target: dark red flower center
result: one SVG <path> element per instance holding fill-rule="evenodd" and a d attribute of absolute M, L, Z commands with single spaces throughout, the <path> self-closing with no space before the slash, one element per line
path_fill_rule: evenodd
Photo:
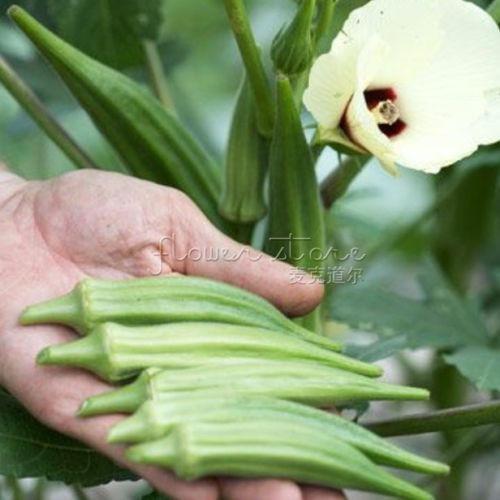
<path fill-rule="evenodd" d="M 382 103 L 389 101 L 394 104 L 398 97 L 393 88 L 385 88 L 383 89 L 376 89 L 365 91 L 364 95 L 367 106 L 370 111 L 374 109 Z M 381 132 L 390 138 L 395 137 L 405 130 L 407 124 L 401 119 L 399 118 L 391 124 L 384 124 L 382 123 L 378 125 Z"/>
<path fill-rule="evenodd" d="M 364 94 L 365 99 L 368 109 L 373 112 L 377 108 L 381 109 L 381 111 L 390 113 L 391 109 L 398 113 L 397 119 L 393 120 L 387 120 L 391 123 L 378 123 L 379 130 L 389 138 L 395 137 L 404 131 L 407 125 L 399 116 L 399 112 L 394 104 L 398 97 L 393 88 L 384 88 L 382 89 L 374 89 L 365 91 Z M 352 136 L 347 117 L 347 108 L 342 118 L 340 126 L 344 132 L 352 142 L 357 143 Z M 363 145 L 357 144 L 361 147 Z"/>

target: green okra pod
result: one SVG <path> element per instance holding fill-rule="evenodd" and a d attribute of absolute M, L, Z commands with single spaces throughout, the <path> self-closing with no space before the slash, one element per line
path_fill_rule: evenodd
<path fill-rule="evenodd" d="M 285 259 L 292 264 L 312 274 L 318 280 L 324 275 L 325 241 L 324 218 L 312 154 L 303 130 L 298 110 L 295 104 L 292 88 L 289 79 L 280 75 L 277 80 L 277 115 L 270 156 L 269 209 L 269 217 L 265 249 L 267 253 L 281 259 Z M 320 310 L 318 309 L 303 320 L 304 326 L 319 333 L 321 329 L 321 319 Z"/>
<path fill-rule="evenodd" d="M 177 396 L 173 395 L 165 401 L 155 400 L 145 402 L 134 415 L 119 423 L 112 429 L 108 437 L 109 443 L 137 443 L 155 440 L 164 437 L 177 425 L 187 422 L 228 422 L 255 418 L 284 419 L 299 422 L 322 429 L 326 434 L 336 437 L 360 450 L 376 463 L 428 474 L 446 474 L 450 471 L 448 465 L 418 456 L 392 444 L 360 426 L 332 413 L 308 407 L 302 404 L 273 398 L 229 395 L 210 396 L 184 393 Z"/>
<path fill-rule="evenodd" d="M 68 365 L 87 369 L 110 381 L 117 381 L 129 378 L 146 368 L 153 367 L 174 369 L 226 363 L 235 364 L 251 360 L 307 360 L 369 376 L 376 377 L 381 375 L 381 369 L 375 365 L 362 362 L 283 333 L 259 328 L 218 323 L 192 323 L 187 322 L 150 326 L 140 326 L 130 327 L 113 323 L 106 323 L 98 327 L 88 336 L 76 341 L 47 348 L 40 353 L 37 361 L 41 364 Z"/>
<path fill-rule="evenodd" d="M 96 126 L 109 141 L 126 164 L 136 176 L 178 188 L 188 194 L 213 222 L 224 228 L 225 224 L 216 210 L 221 186 L 220 170 L 199 144 L 174 116 L 170 113 L 145 89 L 131 79 L 87 56 L 50 32 L 20 7 L 14 6 L 9 9 L 9 16 L 29 38 L 46 58 L 93 120 Z"/>
<path fill-rule="evenodd" d="M 196 368 L 171 371 L 160 370 L 154 368 L 143 372 L 136 381 L 124 387 L 87 399 L 80 412 L 81 417 L 109 413 L 132 413 L 149 398 L 156 401 L 168 400 L 170 396 L 181 393 L 190 394 L 205 392 L 213 395 L 228 394 L 235 394 L 251 396 L 265 396 L 291 400 L 319 407 L 331 406 L 338 403 L 365 400 L 428 400 L 429 392 L 423 389 L 386 384 L 361 375 L 311 362 L 260 360 L 255 360 L 238 365 L 204 366 Z"/>
<path fill-rule="evenodd" d="M 285 419 L 255 418 L 242 417 L 239 421 L 217 423 L 191 422 L 176 425 L 168 436 L 160 440 L 134 446 L 126 453 L 129 459 L 138 463 L 156 465 L 171 469 L 182 479 L 191 480 L 214 475 L 246 477 L 274 477 L 290 479 L 299 482 L 343 489 L 355 489 L 384 494 L 411 500 L 427 500 L 433 497 L 419 488 L 387 472 L 373 463 L 356 448 L 314 426 L 309 427 L 305 421 L 293 421 Z"/>
<path fill-rule="evenodd" d="M 225 163 L 225 182 L 219 208 L 220 213 L 230 221 L 247 224 L 260 220 L 266 214 L 267 209 L 264 197 L 264 183 L 268 165 L 269 149 L 269 140 L 260 135 L 257 124 L 256 111 L 253 92 L 246 78 L 240 90 L 232 121 Z"/>
<path fill-rule="evenodd" d="M 29 307 L 24 312 L 21 317 L 21 323 L 25 325 L 40 323 L 60 323 L 70 326 L 84 335 L 89 332 L 105 321 L 129 325 L 146 325 L 176 322 L 206 321 L 264 328 L 284 332 L 334 351 L 341 351 L 341 346 L 329 339 L 313 333 L 290 320 L 263 298 L 244 290 L 224 283 L 202 278 L 179 276 L 170 276 L 117 281 L 88 279 L 79 283 L 72 292 L 62 297 Z"/>

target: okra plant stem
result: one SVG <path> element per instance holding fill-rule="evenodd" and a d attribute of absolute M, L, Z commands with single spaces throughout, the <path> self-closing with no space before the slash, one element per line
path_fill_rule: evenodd
<path fill-rule="evenodd" d="M 323 40 L 323 36 L 325 38 L 331 26 L 335 9 L 336 0 L 323 0 L 320 4 L 318 11 L 318 14 L 315 32 L 315 38 L 316 48 L 318 52 L 320 52 L 323 44 L 326 44 L 327 40 Z"/>
<path fill-rule="evenodd" d="M 77 168 L 97 168 L 90 158 L 70 136 L 67 132 L 56 120 L 49 111 L 34 93 L 7 62 L 4 58 L 0 57 L 0 81 L 18 103 L 32 118 L 41 128 L 46 134 L 74 164 Z"/>
<path fill-rule="evenodd" d="M 500 401 L 492 402 L 466 406 L 426 413 L 412 415 L 395 419 L 370 423 L 365 426 L 369 429 L 377 434 L 384 437 L 407 435 L 420 434 L 472 427 L 491 424 L 498 424 L 500 421 Z"/>
<path fill-rule="evenodd" d="M 16 477 L 12 476 L 7 476 L 6 479 L 6 484 L 9 489 L 10 489 L 11 495 L 12 500 L 25 500 L 25 496 L 19 481 Z"/>
<path fill-rule="evenodd" d="M 269 138 L 272 134 L 274 119 L 274 106 L 269 82 L 267 78 L 264 66 L 250 24 L 247 11 L 244 4 L 244 0 L 224 0 L 224 3 L 230 24 L 241 54 L 254 94 L 257 108 L 259 127 L 261 133 Z"/>
<path fill-rule="evenodd" d="M 151 40 L 143 40 L 142 44 L 144 52 L 146 64 L 154 92 L 164 107 L 172 113 L 175 113 L 175 108 L 169 89 L 168 83 L 163 66 L 157 43 Z"/>
<path fill-rule="evenodd" d="M 349 187 L 368 162 L 371 157 L 350 157 L 339 165 L 334 171 L 329 174 L 321 184 L 321 194 L 324 206 L 328 209 L 340 198 L 346 193 Z"/>

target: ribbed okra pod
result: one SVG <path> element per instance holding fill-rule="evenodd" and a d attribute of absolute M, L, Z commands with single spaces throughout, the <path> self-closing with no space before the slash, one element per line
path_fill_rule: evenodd
<path fill-rule="evenodd" d="M 167 111 L 149 92 L 131 79 L 89 57 L 65 42 L 45 28 L 20 7 L 14 6 L 9 11 L 9 15 L 17 25 L 29 38 L 46 58 L 126 164 L 136 176 L 178 188 L 190 196 L 212 221 L 224 228 L 224 222 L 218 213 L 217 207 L 221 184 L 218 168 L 200 145 L 172 114 Z"/>
<path fill-rule="evenodd" d="M 301 422 L 309 427 L 314 426 L 331 436 L 339 439 L 353 446 L 367 455 L 376 463 L 423 473 L 436 474 L 447 474 L 450 468 L 442 463 L 427 459 L 401 449 L 360 426 L 337 415 L 296 403 L 273 398 L 257 397 L 244 397 L 236 395 L 216 396 L 198 396 L 194 394 L 171 395 L 167 401 L 148 401 L 132 416 L 116 425 L 109 434 L 108 441 L 112 443 L 137 443 L 155 440 L 164 437 L 176 426 L 185 422 L 228 422 L 263 418 Z"/>
<path fill-rule="evenodd" d="M 132 447 L 127 454 L 129 459 L 138 463 L 158 465 L 174 470 L 179 477 L 188 480 L 215 475 L 246 477 L 275 477 L 334 488 L 363 490 L 411 500 L 423 500 L 432 499 L 431 495 L 411 484 L 396 477 L 376 465 L 354 447 L 314 426 L 309 427 L 306 422 L 283 419 L 255 418 L 250 419 L 244 418 L 236 422 L 209 423 L 191 422 L 175 426 L 166 438 Z"/>
<path fill-rule="evenodd" d="M 149 398 L 156 401 L 168 400 L 170 396 L 180 393 L 193 394 L 209 391 L 211 395 L 234 394 L 250 396 L 267 396 L 296 401 L 306 404 L 322 407 L 349 401 L 370 400 L 426 400 L 429 395 L 427 390 L 383 383 L 361 375 L 311 362 L 281 361 L 263 359 L 250 361 L 240 365 L 205 366 L 181 370 L 167 371 L 153 368 L 145 371 L 131 384 L 107 393 L 88 399 L 82 407 L 80 415 L 85 416 L 109 413 L 132 413 Z"/>
<path fill-rule="evenodd" d="M 246 77 L 240 89 L 232 120 L 225 164 L 225 179 L 223 191 L 219 206 L 220 213 L 229 220 L 241 223 L 252 223 L 261 219 L 267 212 L 264 194 L 264 183 L 268 166 L 269 156 L 269 140 L 263 137 L 258 130 L 254 93 Z"/>
<path fill-rule="evenodd" d="M 128 325 L 145 325 L 191 321 L 205 321 L 265 328 L 282 331 L 337 352 L 341 349 L 340 345 L 326 338 L 311 332 L 290 320 L 277 309 L 264 299 L 248 291 L 220 282 L 203 278 L 173 276 L 171 277 L 156 277 L 119 281 L 87 279 L 79 283 L 72 292 L 62 297 L 28 307 L 21 317 L 21 324 L 28 325 L 38 323 L 61 323 L 72 327 L 82 334 L 86 334 L 100 324 L 106 322 L 113 322 Z"/>
<path fill-rule="evenodd" d="M 309 272 L 319 279 L 325 274 L 325 235 L 324 218 L 312 154 L 304 133 L 299 112 L 295 103 L 290 81 L 285 77 L 279 76 L 277 80 L 277 115 L 270 157 L 269 206 L 269 216 L 265 249 L 269 254 L 288 261 L 292 264 Z M 318 309 L 301 320 L 304 327 L 321 333 L 321 315 Z"/>
<path fill-rule="evenodd" d="M 140 326 L 130 327 L 112 323 L 106 323 L 98 327 L 88 336 L 73 342 L 46 348 L 40 354 L 37 361 L 41 364 L 68 365 L 87 369 L 109 381 L 118 381 L 129 378 L 145 368 L 153 367 L 166 368 L 184 368 L 225 363 L 236 364 L 251 360 L 307 360 L 377 378 L 383 372 L 375 365 L 362 362 L 312 344 L 284 333 L 258 328 L 217 323 L 192 323 L 186 322 L 151 326 Z"/>

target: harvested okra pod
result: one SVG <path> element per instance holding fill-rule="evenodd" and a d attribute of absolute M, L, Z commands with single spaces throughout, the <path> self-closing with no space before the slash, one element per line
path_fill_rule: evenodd
<path fill-rule="evenodd" d="M 130 378 L 148 367 L 170 368 L 184 368 L 225 363 L 236 364 L 252 360 L 307 360 L 373 377 L 381 376 L 382 370 L 376 365 L 365 363 L 280 332 L 258 328 L 217 323 L 192 323 L 186 322 L 143 327 L 139 326 L 130 327 L 112 323 L 106 323 L 98 327 L 87 337 L 68 343 L 46 348 L 38 356 L 38 364 L 64 365 L 84 368 L 109 381 L 118 381 Z"/>
<path fill-rule="evenodd" d="M 423 389 L 386 384 L 351 372 L 309 362 L 261 360 L 249 361 L 239 365 L 206 366 L 188 369 L 169 371 L 153 368 L 145 371 L 131 384 L 88 399 L 80 409 L 80 416 L 90 416 L 109 413 L 132 413 L 147 400 L 168 400 L 171 395 L 180 393 L 193 394 L 208 391 L 215 397 L 222 394 L 236 394 L 250 396 L 267 396 L 296 401 L 315 406 L 323 407 L 343 402 L 366 400 L 428 400 L 429 392 Z"/>
<path fill-rule="evenodd" d="M 242 416 L 240 420 L 231 422 L 185 422 L 174 427 L 167 437 L 132 447 L 127 453 L 129 459 L 138 463 L 156 465 L 171 469 L 182 479 L 192 480 L 207 476 L 219 475 L 243 477 L 274 477 L 290 479 L 294 481 L 342 489 L 355 489 L 390 495 L 409 500 L 427 500 L 433 497 L 419 488 L 387 472 L 373 463 L 356 448 L 316 426 L 309 426 L 306 421 L 270 418 L 256 418 L 252 415 L 248 418 Z"/>
<path fill-rule="evenodd" d="M 251 420 L 255 418 L 265 418 L 301 422 L 309 427 L 314 426 L 331 436 L 339 439 L 353 446 L 368 456 L 375 463 L 423 473 L 442 475 L 449 473 L 449 467 L 442 463 L 427 459 L 406 451 L 358 425 L 332 413 L 308 407 L 298 403 L 263 397 L 244 397 L 236 395 L 216 396 L 209 396 L 193 394 L 181 394 L 177 396 L 172 395 L 167 401 L 148 401 L 132 416 L 116 425 L 109 434 L 108 441 L 112 443 L 137 443 L 155 440 L 166 436 L 176 426 L 185 422 L 225 422 L 238 421 L 245 417 Z"/>
<path fill-rule="evenodd" d="M 113 322 L 127 325 L 143 325 L 190 321 L 204 321 L 265 328 L 282 331 L 335 351 L 341 350 L 339 344 L 319 335 L 313 333 L 295 323 L 264 299 L 248 291 L 223 283 L 203 278 L 172 276 L 118 281 L 87 279 L 79 283 L 72 292 L 62 297 L 28 307 L 21 317 L 21 324 L 28 325 L 38 323 L 61 323 L 72 327 L 84 335 L 103 322 Z"/>

